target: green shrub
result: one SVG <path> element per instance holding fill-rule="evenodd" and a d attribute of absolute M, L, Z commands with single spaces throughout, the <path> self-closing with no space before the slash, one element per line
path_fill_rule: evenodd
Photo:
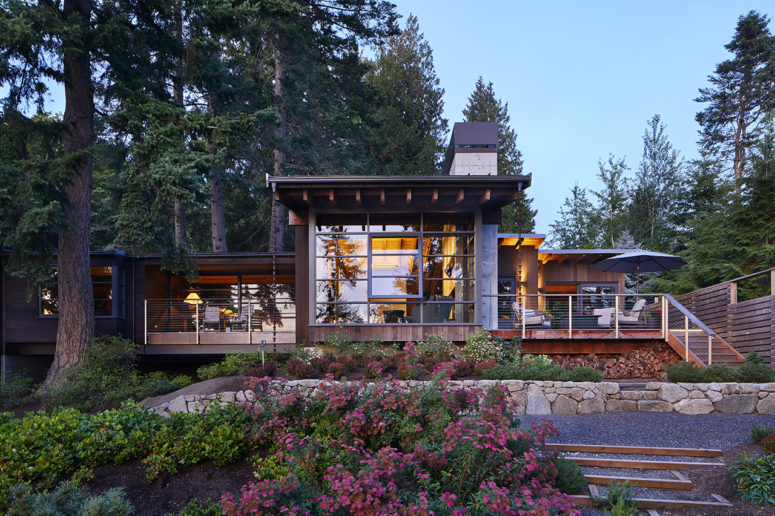
<path fill-rule="evenodd" d="M 761 439 L 760 443 L 763 447 L 766 454 L 771 454 L 775 453 L 775 433 L 772 433 Z"/>
<path fill-rule="evenodd" d="M 552 365 L 542 365 L 537 363 L 533 363 L 526 366 L 511 364 L 502 364 L 482 371 L 482 379 L 501 380 L 530 380 L 553 381 L 568 381 L 568 373 L 563 367 Z"/>
<path fill-rule="evenodd" d="M 39 516 L 48 515 L 77 516 L 123 516 L 131 514 L 134 509 L 121 489 L 111 489 L 99 495 L 89 496 L 83 492 L 73 482 L 62 482 L 54 491 L 46 492 L 33 492 L 27 484 L 19 484 L 11 489 L 9 496 L 10 502 L 7 515 L 12 516 Z"/>
<path fill-rule="evenodd" d="M 675 383 L 681 382 L 688 383 L 697 383 L 702 382 L 702 378 L 703 370 L 692 361 L 683 361 L 675 364 L 666 364 L 664 367 L 667 377 L 667 381 Z"/>
<path fill-rule="evenodd" d="M 775 433 L 775 427 L 770 427 L 769 425 L 761 424 L 760 425 L 753 427 L 749 435 L 750 439 L 754 442 L 759 442 L 765 437 L 770 434 Z"/>
<path fill-rule="evenodd" d="M 156 371 L 151 373 L 143 379 L 136 392 L 136 397 L 142 399 L 172 392 L 180 389 L 191 384 L 193 379 L 186 375 L 177 375 L 171 378 L 168 374 L 162 371 Z"/>
<path fill-rule="evenodd" d="M 702 383 L 729 382 L 738 382 L 739 376 L 737 372 L 726 364 L 711 364 L 711 365 L 702 370 Z"/>
<path fill-rule="evenodd" d="M 634 516 L 639 513 L 632 496 L 632 489 L 628 482 L 619 483 L 614 481 L 609 485 L 607 495 L 603 497 L 593 497 L 596 506 L 603 509 L 605 515 L 620 516 Z"/>
<path fill-rule="evenodd" d="M 587 486 L 587 481 L 580 467 L 572 460 L 558 457 L 552 460 L 557 470 L 556 482 L 556 486 L 562 493 L 569 494 L 582 494 Z"/>
<path fill-rule="evenodd" d="M 739 381 L 745 383 L 764 383 L 775 382 L 775 372 L 768 365 L 764 364 L 762 358 L 757 354 L 752 351 L 746 358 L 745 364 L 738 369 L 737 373 L 739 377 Z"/>
<path fill-rule="evenodd" d="M 569 381 L 576 382 L 601 382 L 603 379 L 603 373 L 596 369 L 584 366 L 575 366 L 568 374 Z"/>
<path fill-rule="evenodd" d="M 177 515 L 178 516 L 221 516 L 222 512 L 221 507 L 219 503 L 213 502 L 208 499 L 207 502 L 201 503 L 196 499 L 192 499 Z M 170 513 L 165 516 L 176 516 L 174 513 Z"/>
<path fill-rule="evenodd" d="M 205 380 L 225 376 L 232 376 L 245 374 L 254 366 L 260 365 L 261 361 L 260 353 L 236 353 L 234 354 L 227 354 L 221 361 L 201 367 L 197 369 L 197 375 L 201 380 Z"/>
<path fill-rule="evenodd" d="M 349 349 L 353 344 L 353 342 L 349 335 L 343 330 L 337 330 L 327 335 L 322 344 L 327 347 L 330 347 L 340 352 L 343 352 Z"/>
<path fill-rule="evenodd" d="M 490 360 L 500 362 L 502 358 L 502 349 L 500 343 L 491 337 L 491 334 L 485 329 L 467 336 L 466 343 L 461 352 L 463 357 L 478 363 Z"/>
<path fill-rule="evenodd" d="M 457 347 L 454 343 L 440 335 L 436 334 L 431 334 L 417 344 L 418 349 L 421 354 L 434 357 L 445 360 L 453 358 L 457 352 Z"/>
<path fill-rule="evenodd" d="M 757 458 L 753 458 L 743 455 L 730 469 L 736 487 L 741 498 L 762 505 L 775 505 L 775 454 L 770 454 Z"/>
<path fill-rule="evenodd" d="M 509 340 L 504 339 L 500 337 L 496 337 L 495 339 L 500 345 L 502 352 L 502 361 L 507 362 L 519 363 L 521 354 L 521 341 L 519 338 L 515 337 Z"/>
<path fill-rule="evenodd" d="M 284 367 L 285 372 L 291 377 L 299 379 L 312 378 L 314 371 L 311 365 L 295 357 L 289 359 L 286 363 Z"/>
<path fill-rule="evenodd" d="M 32 388 L 34 381 L 30 378 L 23 375 L 18 375 L 3 383 L 3 378 L 0 376 L 0 410 L 19 405 L 25 402 L 32 393 Z"/>

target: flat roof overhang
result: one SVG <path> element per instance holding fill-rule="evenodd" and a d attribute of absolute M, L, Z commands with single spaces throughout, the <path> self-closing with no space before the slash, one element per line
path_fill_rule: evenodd
<path fill-rule="evenodd" d="M 330 211 L 357 212 L 368 210 L 404 211 L 410 210 L 469 211 L 478 207 L 488 210 L 496 210 L 517 200 L 521 191 L 531 185 L 531 174 L 500 176 L 491 175 L 465 176 L 306 176 L 272 177 L 267 175 L 267 183 L 273 190 L 274 199 L 294 211 L 303 212 L 311 211 L 322 212 Z"/>
<path fill-rule="evenodd" d="M 595 263 L 601 260 L 614 256 L 626 253 L 632 251 L 627 249 L 538 249 L 538 260 L 544 264 L 551 262 L 563 263 L 567 261 L 573 263 Z"/>

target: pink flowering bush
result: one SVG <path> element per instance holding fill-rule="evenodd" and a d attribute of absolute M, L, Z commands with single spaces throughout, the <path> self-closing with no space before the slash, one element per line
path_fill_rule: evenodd
<path fill-rule="evenodd" d="M 283 466 L 262 469 L 261 482 L 244 486 L 238 497 L 227 495 L 221 501 L 224 514 L 353 514 L 357 515 L 578 514 L 568 497 L 555 488 L 557 471 L 552 462 L 553 455 L 545 446 L 545 439 L 556 432 L 549 422 L 534 423 L 530 428 L 521 428 L 509 391 L 498 385 L 486 390 L 453 387 L 444 381 L 421 389 L 403 389 L 393 381 L 348 384 L 325 382 L 311 400 L 292 390 L 283 394 L 273 393 L 267 380 L 253 380 L 255 397 L 250 409 L 256 441 L 272 445 L 271 455 L 262 461 Z M 452 365 L 441 363 L 436 372 L 440 378 L 454 370 Z M 279 478 L 267 478 L 273 470 Z"/>

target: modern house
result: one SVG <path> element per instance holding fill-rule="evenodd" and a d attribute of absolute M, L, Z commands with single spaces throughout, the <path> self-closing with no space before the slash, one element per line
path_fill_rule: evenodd
<path fill-rule="evenodd" d="M 568 354 L 624 353 L 643 342 L 664 342 L 681 355 L 703 362 L 742 358 L 720 336 L 669 295 L 634 296 L 625 292 L 624 274 L 602 272 L 591 266 L 599 260 L 627 252 L 621 249 L 544 249 L 544 234 L 498 234 L 502 208 L 517 200 L 531 182 L 531 175 L 497 176 L 497 125 L 493 123 L 457 123 L 452 134 L 442 176 L 298 176 L 266 178 L 276 200 L 287 207 L 295 239 L 295 253 L 272 254 L 260 253 L 203 254 L 194 257 L 199 277 L 190 279 L 164 270 L 161 256 L 130 256 L 120 252 L 94 252 L 91 256 L 97 334 L 121 334 L 136 341 L 145 355 L 206 355 L 255 350 L 262 345 L 280 351 L 325 340 L 338 331 L 358 340 L 407 341 L 438 333 L 458 343 L 484 327 L 504 337 L 521 337 L 527 351 Z M 26 283 L 3 272 L 0 276 L 0 333 L 4 369 L 43 368 L 51 361 L 56 335 L 57 299 L 55 286 L 42 291 L 28 301 Z"/>

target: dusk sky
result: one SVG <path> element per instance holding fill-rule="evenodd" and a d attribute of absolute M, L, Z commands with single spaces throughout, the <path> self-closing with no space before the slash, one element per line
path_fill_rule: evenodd
<path fill-rule="evenodd" d="M 533 172 L 533 183 L 528 192 L 538 210 L 536 231 L 545 234 L 574 183 L 597 190 L 598 159 L 606 160 L 609 154 L 625 158 L 633 176 L 641 159 L 643 134 L 648 119 L 658 112 L 667 126 L 667 136 L 686 159 L 697 158 L 697 124 L 693 118 L 702 106 L 694 101 L 716 64 L 730 56 L 723 47 L 731 40 L 739 17 L 752 9 L 772 17 L 775 13 L 772 2 L 704 1 L 565 1 L 559 2 L 428 0 L 394 0 L 401 15 L 416 14 L 420 27 L 433 50 L 436 70 L 445 91 L 445 117 L 452 123 L 462 120 L 462 111 L 479 75 L 492 82 L 497 96 L 509 104 L 512 125 L 518 134 L 517 146 L 523 153 L 525 172 Z"/>

